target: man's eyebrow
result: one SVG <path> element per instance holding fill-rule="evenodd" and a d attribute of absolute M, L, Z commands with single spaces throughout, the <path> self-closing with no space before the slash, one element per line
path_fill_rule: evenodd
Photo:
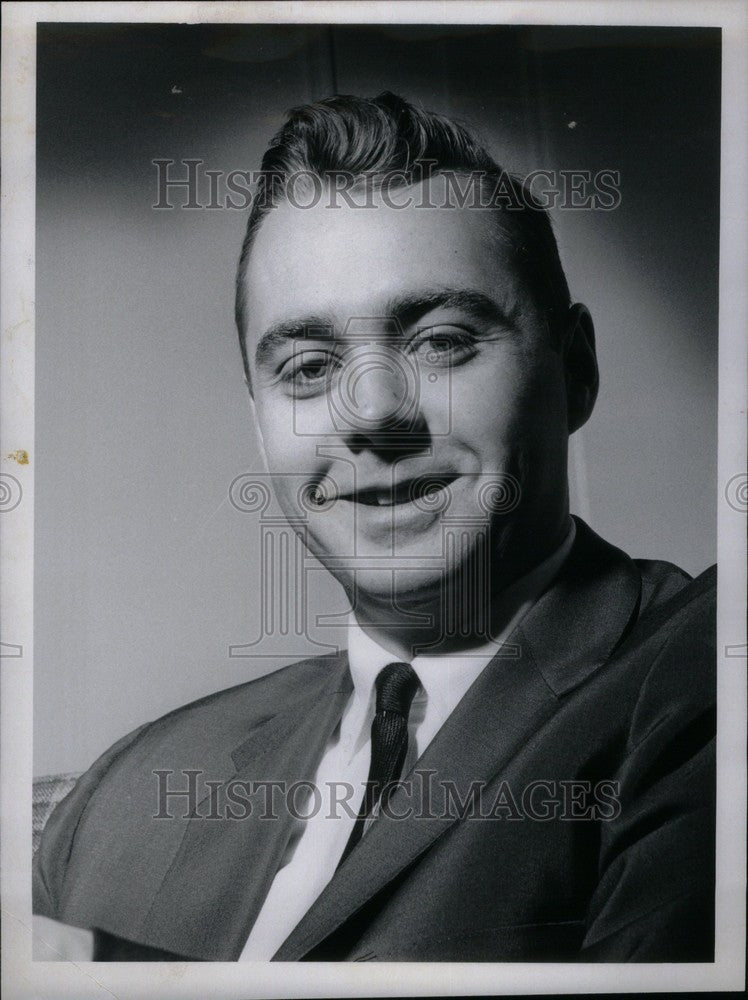
<path fill-rule="evenodd" d="M 420 319 L 436 309 L 455 309 L 477 320 L 495 323 L 513 329 L 521 309 L 516 305 L 508 309 L 486 294 L 474 289 L 441 288 L 399 296 L 388 301 L 382 316 L 368 318 L 382 320 L 395 320 L 400 329 L 412 327 Z M 290 341 L 298 339 L 335 339 L 335 321 L 329 316 L 311 315 L 303 318 L 279 322 L 266 330 L 260 338 L 255 351 L 255 363 L 259 366 L 268 362 L 274 350 Z"/>
<path fill-rule="evenodd" d="M 505 306 L 483 292 L 473 289 L 438 288 L 414 295 L 407 295 L 395 298 L 388 302 L 388 314 L 396 319 L 403 328 L 411 327 L 429 313 L 438 309 L 452 309 L 463 313 L 476 320 L 490 322 L 511 328 L 515 327 L 521 310 L 518 303 L 511 307 Z"/>
<path fill-rule="evenodd" d="M 275 349 L 282 346 L 289 341 L 305 338 L 310 339 L 331 339 L 333 335 L 334 323 L 330 318 L 319 316 L 310 316 L 302 319 L 279 322 L 266 330 L 260 338 L 255 351 L 255 363 L 259 366 L 268 361 Z"/>

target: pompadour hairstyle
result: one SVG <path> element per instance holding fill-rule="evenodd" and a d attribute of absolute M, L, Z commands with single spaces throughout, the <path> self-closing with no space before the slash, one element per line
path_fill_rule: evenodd
<path fill-rule="evenodd" d="M 374 98 L 339 95 L 292 110 L 263 157 L 237 270 L 235 312 L 246 378 L 250 380 L 246 340 L 247 301 L 245 276 L 249 256 L 259 227 L 269 211 L 284 200 L 290 178 L 318 178 L 324 184 L 345 173 L 355 184 L 374 186 L 396 175 L 394 186 L 405 187 L 444 172 L 479 177 L 482 189 L 494 191 L 499 183 L 510 204 L 499 201 L 487 209 L 497 216 L 497 230 L 509 250 L 518 274 L 524 279 L 553 337 L 570 304 L 569 293 L 549 215 L 520 179 L 506 173 L 465 128 L 444 116 L 422 110 L 393 93 L 385 92 Z"/>

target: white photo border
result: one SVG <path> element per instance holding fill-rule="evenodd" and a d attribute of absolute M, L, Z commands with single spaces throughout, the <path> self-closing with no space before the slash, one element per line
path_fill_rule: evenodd
<path fill-rule="evenodd" d="M 158 3 L 3 3 L 2 72 L 2 472 L 14 478 L 23 497 L 11 518 L 2 517 L 2 807 L 3 983 L 7 997 L 59 1000 L 101 997 L 198 998 L 478 995 L 740 990 L 745 987 L 746 681 L 746 513 L 727 503 L 727 483 L 745 472 L 748 329 L 748 128 L 748 7 L 739 0 L 669 0 L 650 3 L 493 0 L 452 4 L 406 0 L 400 3 L 358 2 Z M 716 951 L 714 964 L 398 963 L 44 963 L 31 960 L 31 836 L 33 645 L 34 469 L 35 121 L 36 23 L 40 21 L 278 23 L 479 23 L 536 25 L 705 26 L 722 28 L 722 133 L 719 331 L 718 674 L 718 762 Z M 32 460 L 22 466 L 10 456 L 26 448 Z"/>

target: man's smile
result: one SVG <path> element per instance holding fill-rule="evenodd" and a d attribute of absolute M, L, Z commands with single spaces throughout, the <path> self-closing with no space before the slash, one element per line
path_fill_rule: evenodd
<path fill-rule="evenodd" d="M 400 482 L 380 483 L 357 488 L 351 492 L 339 494 L 338 499 L 366 506 L 391 507 L 414 503 L 420 500 L 426 504 L 440 506 L 439 502 L 446 493 L 448 497 L 449 486 L 460 476 L 456 473 L 451 472 L 442 474 L 428 474 L 401 480 Z"/>

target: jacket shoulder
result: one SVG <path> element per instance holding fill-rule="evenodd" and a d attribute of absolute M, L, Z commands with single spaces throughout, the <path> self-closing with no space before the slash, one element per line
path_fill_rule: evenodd
<path fill-rule="evenodd" d="M 596 961 L 713 961 L 713 946 L 716 695 L 716 627 L 715 572 L 714 567 L 680 587 L 665 600 L 654 599 L 641 616 L 628 645 L 635 655 L 638 648 L 647 648 L 643 672 L 637 672 L 622 761 L 616 770 L 617 815 L 601 827 L 600 878 L 588 910 L 588 923 L 582 957 Z"/>
<path fill-rule="evenodd" d="M 637 558 L 633 560 L 641 576 L 642 585 L 641 604 L 642 612 L 652 605 L 656 605 L 668 600 L 687 587 L 693 580 L 692 576 L 678 566 L 667 561 Z"/>
<path fill-rule="evenodd" d="M 33 863 L 32 881 L 33 913 L 54 919 L 58 919 L 58 905 L 68 859 L 71 853 L 76 830 L 92 796 L 102 780 L 116 761 L 139 737 L 149 727 L 146 723 L 120 739 L 95 761 L 93 765 L 78 779 L 73 787 L 57 805 L 46 822 Z"/>
<path fill-rule="evenodd" d="M 233 749 L 256 727 L 272 717 L 279 708 L 305 696 L 337 664 L 342 666 L 342 653 L 295 662 L 252 680 L 205 696 L 138 727 L 115 743 L 93 763 L 54 810 L 47 821 L 34 859 L 33 882 L 33 904 L 35 913 L 57 919 L 64 908 L 65 880 L 80 828 L 97 826 L 99 835 L 117 839 L 112 817 L 119 812 L 135 814 L 145 809 L 153 790 L 147 779 L 160 769 L 175 770 L 197 767 L 206 772 L 221 768 Z"/>
<path fill-rule="evenodd" d="M 716 567 L 712 567 L 694 579 L 689 578 L 672 593 L 672 581 L 665 581 L 658 591 L 654 590 L 647 605 L 643 610 L 632 638 L 634 642 L 643 637 L 652 641 L 655 650 L 646 673 L 640 680 L 636 707 L 632 717 L 630 743 L 635 746 L 657 730 L 663 737 L 670 727 L 703 725 L 713 736 L 716 692 Z"/>

